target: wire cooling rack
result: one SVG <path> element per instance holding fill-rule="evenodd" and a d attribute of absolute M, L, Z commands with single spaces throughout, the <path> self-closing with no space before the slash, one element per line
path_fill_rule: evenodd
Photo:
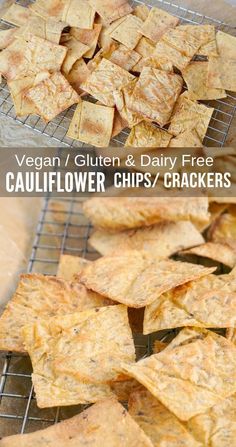
<path fill-rule="evenodd" d="M 49 196 L 44 201 L 37 228 L 31 256 L 29 260 L 28 273 L 39 273 L 50 275 L 56 275 L 59 258 L 62 253 L 84 257 L 93 261 L 99 254 L 89 247 L 88 240 L 92 229 L 82 212 L 82 199 L 77 197 L 55 199 Z M 78 413 L 84 406 L 43 409 L 38 409 L 34 395 L 31 379 L 31 364 L 28 356 L 9 353 L 3 353 L 0 357 L 2 364 L 0 384 L 0 438 L 6 434 L 28 433 L 45 427 Z M 135 335 L 135 344 L 138 359 L 151 353 L 152 341 L 157 338 L 154 334 L 149 336 Z M 163 339 L 169 335 L 170 331 L 163 331 L 158 337 Z"/>
<path fill-rule="evenodd" d="M 6 82 L 3 82 L 0 86 L 0 114 L 4 115 L 14 120 L 39 133 L 49 137 L 63 145 L 71 147 L 82 147 L 84 144 L 71 139 L 66 136 L 67 131 L 75 109 L 74 106 L 59 115 L 50 122 L 46 124 L 41 118 L 35 115 L 31 115 L 23 118 L 16 118 L 13 104 Z M 228 93 L 227 98 L 219 100 L 203 102 L 215 109 L 204 141 L 204 146 L 209 146 L 222 147 L 226 140 L 236 109 L 236 94 Z M 221 30 L 230 34 L 236 35 L 236 28 L 225 23 L 200 14 L 193 11 L 174 4 L 164 0 L 153 0 L 146 2 L 135 0 L 132 5 L 145 4 L 149 6 L 156 6 L 165 10 L 181 19 L 181 23 L 190 24 L 211 24 L 215 26 L 217 30 Z M 128 130 L 124 130 L 110 142 L 112 146 L 123 146 L 128 134 Z M 32 0 L 19 0 L 16 2 L 26 7 Z M 5 29 L 9 27 L 8 23 L 0 21 L 0 29 Z"/>

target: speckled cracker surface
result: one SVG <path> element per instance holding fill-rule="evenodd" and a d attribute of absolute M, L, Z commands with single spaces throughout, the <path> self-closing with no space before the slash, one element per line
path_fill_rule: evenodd
<path fill-rule="evenodd" d="M 40 318 L 47 318 L 54 315 L 60 315 L 99 306 L 107 305 L 108 301 L 96 294 L 90 291 L 80 284 L 72 284 L 59 278 L 34 274 L 22 275 L 16 291 L 0 318 L 0 349 L 24 352 L 23 340 L 21 334 L 21 330 L 24 324 L 36 321 Z"/>
<path fill-rule="evenodd" d="M 235 393 L 236 387 L 236 347 L 224 337 L 203 329 L 199 330 L 186 328 L 180 332 L 178 336 L 171 342 L 165 350 L 158 354 L 155 354 L 133 365 L 124 366 L 124 372 L 128 373 L 140 382 L 164 405 L 181 420 L 185 421 L 207 410 Z"/>
<path fill-rule="evenodd" d="M 122 68 L 106 59 L 102 59 L 102 60 L 92 72 L 85 82 L 80 86 L 85 92 L 89 93 L 93 96 L 103 104 L 109 106 L 114 106 L 115 104 L 113 96 L 113 92 L 119 89 L 129 83 L 135 77 Z"/>
<path fill-rule="evenodd" d="M 144 67 L 141 73 L 132 95 L 130 109 L 146 118 L 156 122 L 162 126 L 166 125 L 169 121 L 175 104 L 181 92 L 183 83 L 182 79 L 180 76 L 173 73 L 169 73 L 150 67 Z"/>
<path fill-rule="evenodd" d="M 145 250 L 153 255 L 157 257 L 164 258 L 169 257 L 181 249 L 205 243 L 202 236 L 192 223 L 188 221 L 180 221 L 178 222 L 165 222 L 152 226 L 135 230 L 131 230 L 113 233 L 102 230 L 96 230 L 90 237 L 89 241 L 91 246 L 97 250 L 102 255 L 107 255 L 117 251 L 117 246 L 120 250 L 124 249 Z"/>
<path fill-rule="evenodd" d="M 161 296 L 151 304 L 145 308 L 144 321 L 144 334 L 146 334 L 161 330 L 187 326 L 215 328 L 236 327 L 235 313 L 236 309 L 236 283 L 227 275 L 219 276 L 209 275 L 172 290 Z"/>
<path fill-rule="evenodd" d="M 178 419 L 165 407 L 146 389 L 142 387 L 140 387 L 131 393 L 128 406 L 130 414 L 151 440 L 155 446 L 182 447 L 201 447 L 200 443 L 196 441 L 190 433 Z"/>
<path fill-rule="evenodd" d="M 207 86 L 208 68 L 208 61 L 203 62 L 193 61 L 181 72 L 188 88 L 187 94 L 189 99 L 202 100 L 211 100 L 223 98 L 227 97 L 225 90 L 221 89 L 210 88 Z"/>
<path fill-rule="evenodd" d="M 151 123 L 143 121 L 132 127 L 132 128 L 130 133 L 125 143 L 125 146 L 136 147 L 167 147 L 170 141 L 172 136 L 166 131 L 156 127 Z"/>
<path fill-rule="evenodd" d="M 21 38 L 17 39 L 4 50 L 0 54 L 0 71 L 7 80 L 12 80 L 21 78 L 25 76 L 30 76 L 46 70 L 51 71 L 59 71 L 67 52 L 66 48 L 60 45 L 58 45 L 35 36 L 31 36 L 29 40 L 27 41 Z"/>
<path fill-rule="evenodd" d="M 109 146 L 110 139 L 112 134 L 114 117 L 114 108 L 88 102 L 82 101 L 77 107 L 69 127 L 67 134 L 68 137 L 99 147 L 105 147 Z"/>
<path fill-rule="evenodd" d="M 33 366 L 33 381 L 39 407 L 54 406 L 57 399 L 63 401 L 57 405 L 70 405 L 69 394 L 67 403 L 67 396 L 60 393 L 60 388 L 66 389 L 70 386 L 73 394 L 72 399 L 77 399 L 77 403 L 93 402 L 100 399 L 110 392 L 107 381 L 118 380 L 120 376 L 120 366 L 123 360 L 130 363 L 135 361 L 135 350 L 131 331 L 128 320 L 127 307 L 119 305 L 92 309 L 63 316 L 63 318 L 51 318 L 47 320 L 41 320 L 32 325 L 24 326 L 23 333 L 25 346 L 31 358 Z M 53 390 L 55 386 L 56 393 L 46 394 L 46 388 Z"/>
<path fill-rule="evenodd" d="M 133 250 L 128 250 L 121 254 L 102 257 L 84 268 L 81 275 L 79 275 L 80 281 L 89 288 L 109 298 L 122 303 L 130 307 L 139 308 L 151 303 L 163 293 L 177 286 L 194 279 L 210 274 L 215 269 L 200 266 L 188 263 L 177 262 L 170 260 L 159 261 L 145 252 Z"/>
<path fill-rule="evenodd" d="M 58 72 L 53 74 L 48 78 L 30 89 L 25 94 L 26 98 L 32 102 L 36 109 L 38 114 L 47 122 L 52 120 L 56 116 L 74 104 L 80 102 L 80 96 L 75 92 L 66 79 L 62 74 Z"/>
<path fill-rule="evenodd" d="M 174 202 L 172 198 L 147 198 L 130 198 L 116 197 L 114 198 L 93 198 L 84 202 L 83 209 L 86 216 L 91 220 L 92 224 L 96 227 L 118 231 L 122 230 L 147 226 L 157 223 L 163 220 L 177 221 L 182 220 L 191 220 L 200 223 L 209 223 L 208 206 L 208 199 L 205 197 L 182 198 L 176 197 Z"/>
<path fill-rule="evenodd" d="M 58 277 L 63 279 L 66 280 L 72 281 L 75 275 L 81 272 L 84 267 L 91 262 L 84 258 L 77 256 L 62 254 L 60 257 L 58 266 L 57 275 Z"/>
<path fill-rule="evenodd" d="M 157 42 L 162 36 L 169 28 L 173 28 L 178 25 L 179 19 L 171 15 L 165 11 L 161 9 L 153 7 L 149 12 L 149 14 L 141 29 L 141 33 L 145 36 L 151 39 L 152 41 Z"/>

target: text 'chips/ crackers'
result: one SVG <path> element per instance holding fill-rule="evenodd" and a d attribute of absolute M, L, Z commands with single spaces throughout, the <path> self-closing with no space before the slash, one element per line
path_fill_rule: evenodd
<path fill-rule="evenodd" d="M 45 40 L 36 36 L 32 36 L 28 41 L 21 38 L 14 40 L 13 43 L 0 53 L 0 62 L 1 72 L 7 80 L 11 80 L 18 79 L 25 76 L 31 76 L 45 70 L 52 71 L 59 71 L 66 55 L 67 49 L 64 47 Z"/>
<path fill-rule="evenodd" d="M 152 303 L 145 308 L 143 328 L 144 335 L 161 330 L 187 326 L 214 328 L 236 327 L 236 321 L 235 313 L 236 307 L 236 282 L 227 275 L 218 276 L 214 275 L 210 275 L 188 283 L 182 286 L 172 290 L 160 296 Z"/>
<path fill-rule="evenodd" d="M 163 260 L 161 261 L 148 253 L 135 250 L 128 250 L 120 253 L 102 257 L 85 267 L 78 279 L 87 287 L 113 300 L 124 304 L 130 307 L 139 308 L 151 303 L 163 293 L 177 286 L 209 274 L 213 272 L 216 268 L 206 268 L 194 264 L 178 262 L 171 260 Z"/>
<path fill-rule="evenodd" d="M 66 315 L 61 318 L 53 318 L 38 321 L 32 325 L 24 326 L 23 333 L 25 346 L 31 358 L 33 366 L 33 374 L 32 378 L 39 407 L 43 407 L 59 405 L 71 405 L 72 399 L 75 403 L 83 403 L 94 402 L 103 398 L 111 392 L 107 382 L 124 378 L 120 366 L 124 358 L 129 364 L 135 361 L 135 350 L 131 331 L 128 320 L 127 307 L 120 305 L 116 306 L 102 307 Z M 71 394 L 63 393 L 67 388 L 71 389 Z M 45 392 L 55 388 L 55 393 Z"/>
<path fill-rule="evenodd" d="M 209 222 L 208 205 L 208 199 L 205 197 L 195 197 L 191 198 L 175 197 L 175 200 L 167 197 L 163 198 L 150 197 L 142 198 L 130 198 L 118 197 L 108 198 L 93 198 L 84 202 L 83 207 L 84 213 L 91 221 L 94 226 L 100 228 L 118 231 L 152 225 L 163 220 L 177 221 L 182 220 L 190 220 L 197 223 L 203 223 L 207 224 Z"/>
<path fill-rule="evenodd" d="M 185 427 L 182 422 L 180 422 L 176 416 L 172 413 L 156 398 L 145 388 L 141 387 L 133 391 L 130 396 L 128 406 L 129 412 L 131 415 L 151 440 L 155 446 L 182 447 L 201 447 L 200 443 L 196 441 L 189 431 Z"/>
<path fill-rule="evenodd" d="M 81 101 L 79 96 L 73 89 L 69 83 L 64 76 L 60 72 L 56 72 L 42 82 L 31 88 L 25 93 L 25 97 L 32 102 L 36 109 L 38 113 L 46 122 L 50 121 L 64 110 L 76 103 L 78 103 Z"/>
<path fill-rule="evenodd" d="M 83 447 L 87 446 L 94 447 L 102 446 L 107 447 L 154 447 L 151 441 L 122 405 L 117 402 L 115 398 L 104 400 L 93 405 L 71 419 L 62 422 L 46 429 L 30 434 L 18 435 L 3 439 L 0 443 L 0 447 L 30 447 L 36 445 L 44 447 L 48 447 L 53 444 L 59 447 Z M 71 430 L 71 438 L 69 435 Z"/>
<path fill-rule="evenodd" d="M 215 405 L 223 402 L 223 400 L 235 394 L 236 388 L 236 346 L 223 337 L 213 332 L 202 329 L 192 329 L 187 328 L 182 330 L 176 338 L 161 353 L 153 355 L 133 365 L 124 365 L 123 370 L 141 383 L 166 407 L 181 420 L 186 421 L 195 416 L 204 412 Z"/>
<path fill-rule="evenodd" d="M 103 230 L 97 230 L 90 236 L 89 241 L 90 245 L 98 251 L 102 255 L 108 255 L 117 251 L 117 246 L 121 250 L 125 249 L 144 250 L 150 253 L 156 257 L 165 258 L 170 256 L 182 249 L 205 243 L 202 236 L 192 223 L 188 221 L 170 222 L 166 221 L 149 227 L 115 233 L 108 232 Z"/>
<path fill-rule="evenodd" d="M 26 322 L 32 323 L 40 318 L 47 318 L 54 315 L 63 315 L 67 313 L 73 312 L 95 307 L 108 305 L 109 301 L 103 297 L 86 289 L 82 284 L 74 284 L 55 277 L 36 274 L 27 274 L 21 276 L 20 281 L 15 293 L 9 302 L 0 318 L 0 350 L 9 350 L 21 352 L 25 351 L 22 338 L 21 331 Z"/>
<path fill-rule="evenodd" d="M 107 107 L 103 105 L 95 104 L 85 101 L 81 101 L 77 107 L 69 127 L 67 134 L 67 136 L 74 139 L 79 140 L 87 144 L 91 144 L 100 147 L 104 147 L 108 146 L 113 131 L 114 111 L 114 107 Z"/>

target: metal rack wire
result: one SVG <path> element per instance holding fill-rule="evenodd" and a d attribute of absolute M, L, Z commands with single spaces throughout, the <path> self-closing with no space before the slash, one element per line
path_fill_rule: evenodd
<path fill-rule="evenodd" d="M 72 107 L 59 115 L 50 122 L 46 123 L 38 116 L 32 115 L 22 118 L 16 117 L 13 104 L 6 82 L 3 82 L 0 86 L 0 114 L 4 115 L 43 135 L 47 136 L 63 145 L 70 147 L 82 147 L 83 143 L 78 142 L 67 137 L 66 134 L 74 112 L 75 107 Z M 204 145 L 211 146 L 220 147 L 224 145 L 236 110 L 236 94 L 228 93 L 227 98 L 213 101 L 204 101 L 205 104 L 215 108 L 206 136 L 204 140 Z M 135 0 L 132 4 L 146 4 L 149 6 L 157 6 L 180 18 L 181 23 L 190 24 L 212 24 L 218 29 L 236 36 L 236 28 L 225 23 L 200 14 L 193 11 L 174 4 L 164 0 L 149 0 L 146 2 Z M 116 137 L 111 141 L 111 145 L 116 146 L 123 146 L 128 134 L 128 130 L 124 130 Z M 26 7 L 32 1 L 30 0 L 19 0 L 16 2 Z M 0 29 L 4 29 L 10 26 L 7 22 L 0 21 Z"/>

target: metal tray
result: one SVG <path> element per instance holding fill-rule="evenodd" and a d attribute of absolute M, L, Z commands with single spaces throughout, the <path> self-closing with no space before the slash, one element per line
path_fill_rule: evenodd
<path fill-rule="evenodd" d="M 6 82 L 3 82 L 0 86 L 0 114 L 4 115 L 40 133 L 49 137 L 63 145 L 71 147 L 83 147 L 84 144 L 71 139 L 66 136 L 67 131 L 75 109 L 74 106 L 59 115 L 50 122 L 46 124 L 41 118 L 35 115 L 31 115 L 24 118 L 16 118 L 13 104 Z M 204 142 L 204 146 L 209 146 L 220 147 L 224 145 L 236 110 L 236 93 L 228 93 L 228 97 L 221 100 L 209 101 L 204 101 L 205 104 L 215 108 Z M 236 28 L 225 23 L 200 14 L 193 11 L 174 4 L 164 0 L 156 0 L 144 2 L 136 0 L 132 2 L 134 6 L 145 3 L 149 6 L 157 6 L 180 18 L 182 23 L 189 24 L 212 24 L 218 29 L 236 36 Z M 128 130 L 124 130 L 110 142 L 110 146 L 123 146 L 128 134 Z M 18 0 L 17 3 L 26 6 L 33 1 L 30 0 Z M 0 21 L 0 29 L 4 29 L 9 28 L 10 24 Z"/>

